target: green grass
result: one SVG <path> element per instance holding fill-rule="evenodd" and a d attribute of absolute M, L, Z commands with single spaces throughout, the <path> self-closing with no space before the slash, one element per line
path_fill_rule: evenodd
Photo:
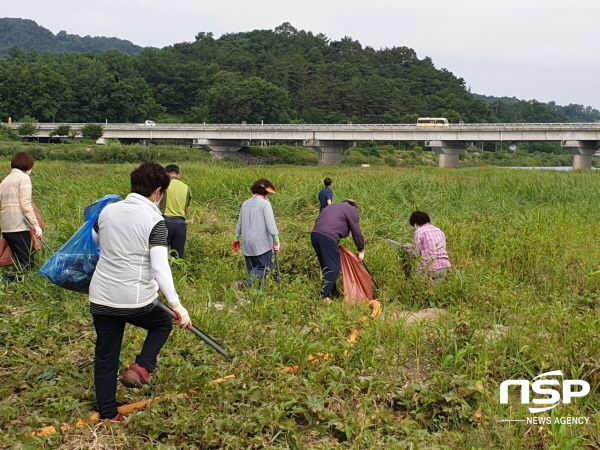
<path fill-rule="evenodd" d="M 93 365 L 94 334 L 86 296 L 62 290 L 36 274 L 28 274 L 25 283 L 0 289 L 0 446 L 11 448 L 186 448 L 439 449 L 582 449 L 600 435 L 597 386 L 600 376 L 597 303 L 600 295 L 600 210 L 594 201 L 600 193 L 600 174 L 593 172 L 523 171 L 491 168 L 467 170 L 326 167 L 239 167 L 226 163 L 189 162 L 180 164 L 193 193 L 186 260 L 172 263 L 177 287 L 196 324 L 236 356 L 228 362 L 184 330 L 175 330 L 162 352 L 153 383 L 163 396 L 193 390 L 188 397 L 162 401 L 131 415 L 127 425 L 97 425 L 44 438 L 24 436 L 37 428 L 89 417 L 94 412 Z M 334 178 L 335 200 L 357 199 L 366 240 L 366 262 L 380 287 L 378 298 L 385 306 L 384 316 L 365 325 L 354 348 L 346 343 L 347 334 L 369 310 L 319 302 L 319 269 L 308 236 L 318 211 L 316 195 L 325 176 Z M 81 225 L 83 207 L 107 193 L 128 194 L 128 175 L 137 164 L 102 165 L 41 161 L 33 169 L 34 198 L 46 219 L 46 239 L 55 250 Z M 282 238 L 281 262 L 284 285 L 269 280 L 263 290 L 250 290 L 247 304 L 230 288 L 233 281 L 244 276 L 243 258 L 228 249 L 240 205 L 248 196 L 251 183 L 261 177 L 272 179 L 279 193 L 271 198 Z M 593 393 L 552 410 L 554 415 L 590 416 L 590 426 L 535 426 L 499 420 L 523 418 L 529 414 L 515 396 L 510 405 L 499 405 L 499 384 L 506 379 L 531 378 L 542 372 L 561 369 L 569 378 L 588 380 Z M 446 234 L 453 268 L 449 279 L 436 288 L 403 274 L 401 254 L 384 239 L 407 241 L 413 234 L 406 220 L 414 209 L 425 210 Z M 443 318 L 408 325 L 393 314 L 400 310 L 416 311 L 432 307 L 444 309 Z M 127 331 L 121 359 L 123 368 L 134 359 L 145 333 L 131 327 Z M 128 403 L 145 399 L 147 393 L 119 388 L 118 401 Z M 323 352 L 334 356 L 315 365 L 307 362 L 308 355 Z M 302 369 L 296 376 L 281 373 L 282 367 L 299 364 Z M 231 374 L 237 378 L 212 386 L 211 380 Z M 2 177 L 9 171 L 6 162 L 0 168 Z M 38 255 L 39 263 L 49 254 Z"/>

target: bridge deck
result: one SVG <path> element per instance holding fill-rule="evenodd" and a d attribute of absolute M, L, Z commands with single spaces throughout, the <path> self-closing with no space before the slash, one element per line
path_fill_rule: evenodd
<path fill-rule="evenodd" d="M 453 124 L 446 126 L 418 126 L 414 124 L 159 124 L 152 126 L 142 124 L 100 123 L 104 130 L 104 138 L 163 139 L 192 139 L 237 140 L 248 141 L 257 140 L 302 141 L 308 140 L 319 141 L 434 141 L 587 141 L 600 141 L 600 123 L 549 123 L 503 124 L 493 123 L 471 124 Z M 73 123 L 39 123 L 37 136 L 47 137 L 51 131 L 62 125 L 69 125 L 73 131 L 79 129 L 87 124 Z M 15 130 L 20 124 L 13 123 L 7 125 Z"/>

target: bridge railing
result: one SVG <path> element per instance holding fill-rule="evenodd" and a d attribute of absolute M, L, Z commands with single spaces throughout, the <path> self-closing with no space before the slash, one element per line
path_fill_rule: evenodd
<path fill-rule="evenodd" d="M 106 128 L 120 128 L 129 129 L 133 128 L 146 129 L 187 129 L 210 128 L 222 128 L 245 129 L 251 128 L 292 129 L 312 129 L 335 128 L 339 129 L 374 128 L 382 129 L 389 128 L 407 128 L 430 129 L 459 128 L 535 128 L 539 127 L 548 128 L 600 128 L 600 122 L 570 123 L 466 123 L 450 124 L 446 126 L 419 126 L 415 124 L 234 124 L 190 123 L 175 124 L 169 123 L 160 123 L 152 126 L 143 124 L 131 123 L 106 123 L 100 122 L 93 125 L 99 125 Z M 67 125 L 77 129 L 90 123 L 35 123 L 35 125 L 45 128 L 52 127 L 58 127 L 62 125 Z M 18 127 L 24 123 L 13 122 L 9 124 L 4 123 L 3 125 L 11 127 Z"/>
<path fill-rule="evenodd" d="M 600 131 L 600 123 L 589 123 L 468 123 L 450 124 L 446 126 L 418 126 L 414 124 L 212 124 L 208 123 L 192 124 L 170 124 L 162 123 L 154 125 L 149 125 L 133 123 L 96 123 L 108 131 L 118 132 L 123 131 L 158 131 L 168 132 L 185 131 L 252 132 L 260 131 L 271 132 L 337 132 L 401 132 L 405 131 L 418 132 L 471 131 L 475 132 L 496 131 L 500 132 L 521 131 L 566 131 Z M 36 125 L 45 134 L 63 125 L 68 125 L 75 131 L 89 124 L 81 123 L 37 123 Z M 22 123 L 5 124 L 16 130 Z"/>

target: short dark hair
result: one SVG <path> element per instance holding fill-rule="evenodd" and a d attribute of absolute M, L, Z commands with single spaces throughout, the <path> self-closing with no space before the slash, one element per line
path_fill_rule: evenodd
<path fill-rule="evenodd" d="M 34 159 L 29 153 L 25 152 L 18 152 L 12 157 L 11 162 L 11 168 L 15 168 L 23 171 L 27 171 L 31 169 L 34 165 Z"/>
<path fill-rule="evenodd" d="M 150 197 L 157 188 L 162 188 L 163 191 L 167 189 L 170 183 L 171 179 L 163 166 L 154 162 L 145 162 L 132 172 L 130 176 L 131 180 L 131 192 L 136 193 L 145 197 Z"/>
<path fill-rule="evenodd" d="M 259 179 L 253 183 L 250 189 L 253 194 L 263 195 L 267 195 L 276 191 L 274 186 L 272 182 L 266 179 Z M 268 192 L 267 188 L 271 188 L 272 192 Z"/>
<path fill-rule="evenodd" d="M 332 183 L 333 180 L 329 177 L 324 179 L 324 185 L 327 187 L 329 187 Z"/>
<path fill-rule="evenodd" d="M 178 174 L 180 173 L 180 167 L 174 164 L 170 164 L 165 167 L 166 172 L 169 173 L 170 173 L 174 172 Z"/>
<path fill-rule="evenodd" d="M 420 226 L 430 222 L 430 218 L 428 214 L 426 212 L 420 211 L 414 211 L 411 215 L 409 219 L 410 226 L 414 226 L 415 224 Z"/>
<path fill-rule="evenodd" d="M 358 204 L 355 200 L 351 199 L 347 199 L 343 201 L 343 202 L 347 203 L 356 208 L 358 208 Z"/>

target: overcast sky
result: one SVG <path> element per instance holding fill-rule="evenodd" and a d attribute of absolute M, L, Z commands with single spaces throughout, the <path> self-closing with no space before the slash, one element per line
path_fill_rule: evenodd
<path fill-rule="evenodd" d="M 562 105 L 575 103 L 600 109 L 600 88 L 597 80 L 600 75 L 600 0 L 440 0 L 418 1 L 386 0 L 259 0 L 255 1 L 239 0 L 108 0 L 89 2 L 78 0 L 1 0 L 0 17 L 29 18 L 55 33 L 64 30 L 71 34 L 116 37 L 129 40 L 138 45 L 160 47 L 192 40 L 199 31 L 212 32 L 216 38 L 223 34 L 262 29 L 272 29 L 287 21 L 296 28 L 324 34 L 334 41 L 346 36 L 377 49 L 395 46 L 406 46 L 415 50 L 419 58 L 430 56 L 437 68 L 445 68 L 464 80 L 473 93 L 531 99 L 546 102 L 553 100 Z"/>

